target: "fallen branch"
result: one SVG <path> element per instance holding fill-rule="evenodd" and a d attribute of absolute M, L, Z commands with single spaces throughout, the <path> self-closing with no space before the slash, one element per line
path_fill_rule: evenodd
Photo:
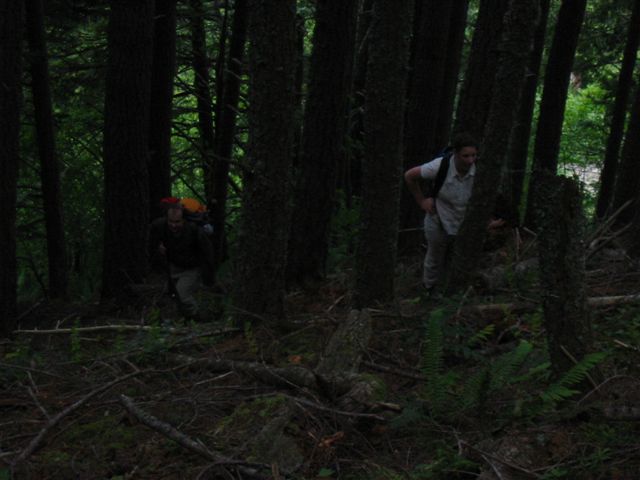
<path fill-rule="evenodd" d="M 142 373 L 144 371 L 137 371 L 118 378 L 100 387 L 93 390 L 79 400 L 64 409 L 50 419 L 45 426 L 32 440 L 27 446 L 11 463 L 11 467 L 13 468 L 20 463 L 26 460 L 40 445 L 49 431 L 55 427 L 62 419 L 82 406 L 95 396 L 109 389 L 115 385 Z"/>
<path fill-rule="evenodd" d="M 100 325 L 91 327 L 66 328 L 43 330 L 14 330 L 13 334 L 28 334 L 32 335 L 45 334 L 59 334 L 88 333 L 110 331 L 122 332 L 127 331 L 142 331 L 161 330 L 166 332 L 179 333 L 185 333 L 191 330 L 188 328 L 180 328 L 159 326 L 139 325 Z M 241 330 L 237 328 L 226 328 L 207 333 L 207 335 L 215 335 L 229 333 L 239 333 Z"/>
<path fill-rule="evenodd" d="M 514 313 L 532 311 L 538 307 L 538 303 L 532 302 L 521 302 L 519 303 L 505 303 L 495 304 L 469 305 L 460 309 L 460 313 L 465 314 L 476 313 L 480 314 L 487 313 Z M 631 295 L 594 297 L 587 298 L 586 303 L 588 307 L 603 307 L 614 306 L 638 302 L 640 302 L 640 294 L 635 294 Z"/>
<path fill-rule="evenodd" d="M 264 478 L 257 469 L 252 467 L 257 467 L 269 469 L 267 465 L 236 461 L 216 452 L 210 450 L 201 442 L 193 439 L 173 427 L 167 423 L 160 420 L 147 412 L 136 406 L 131 398 L 121 394 L 118 399 L 125 409 L 141 422 L 153 430 L 169 438 L 185 448 L 213 462 L 218 466 L 234 466 L 243 474 L 256 478 Z"/>

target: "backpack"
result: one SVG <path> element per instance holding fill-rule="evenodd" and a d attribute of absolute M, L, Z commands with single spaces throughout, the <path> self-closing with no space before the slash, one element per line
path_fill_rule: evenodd
<path fill-rule="evenodd" d="M 203 230 L 207 235 L 211 235 L 213 232 L 213 226 L 210 222 L 207 207 L 196 199 L 187 197 L 183 198 L 171 197 L 166 197 L 161 200 L 161 203 L 166 205 L 180 203 L 183 208 L 183 217 L 185 220 L 195 224 Z"/>
<path fill-rule="evenodd" d="M 431 159 L 434 160 L 438 158 L 442 158 L 440 165 L 435 178 L 432 184 L 425 195 L 427 197 L 437 198 L 439 192 L 446 178 L 454 148 L 448 145 Z"/>

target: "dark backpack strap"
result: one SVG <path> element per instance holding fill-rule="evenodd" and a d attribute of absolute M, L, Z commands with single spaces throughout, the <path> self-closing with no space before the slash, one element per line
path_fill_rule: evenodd
<path fill-rule="evenodd" d="M 431 197 L 436 198 L 446 178 L 448 171 L 452 154 L 452 150 L 447 150 L 442 158 L 442 160 L 435 178 L 432 194 Z"/>

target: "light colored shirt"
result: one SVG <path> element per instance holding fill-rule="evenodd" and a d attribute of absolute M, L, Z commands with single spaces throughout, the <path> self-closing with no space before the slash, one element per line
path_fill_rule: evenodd
<path fill-rule="evenodd" d="M 472 191 L 476 169 L 475 164 L 471 166 L 468 172 L 464 175 L 459 173 L 455 166 L 455 162 L 453 157 L 451 157 L 449 167 L 443 184 L 438 193 L 436 200 L 436 214 L 439 218 L 443 228 L 448 235 L 456 235 L 463 220 L 468 202 Z M 429 162 L 422 165 L 420 171 L 422 178 L 433 180 L 435 179 L 442 160 L 442 156 Z"/>

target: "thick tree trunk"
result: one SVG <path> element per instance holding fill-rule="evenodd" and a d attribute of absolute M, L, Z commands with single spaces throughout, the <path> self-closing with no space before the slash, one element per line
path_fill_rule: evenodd
<path fill-rule="evenodd" d="M 26 30 L 29 48 L 30 68 L 37 140 L 40 163 L 40 173 L 47 242 L 48 270 L 49 274 L 48 279 L 49 295 L 53 298 L 65 298 L 67 293 L 68 281 L 62 202 L 60 187 L 60 170 L 56 149 L 51 94 L 49 81 L 48 57 L 45 37 L 43 4 L 42 0 L 27 0 L 25 4 L 26 10 Z"/>
<path fill-rule="evenodd" d="M 204 25 L 204 16 L 202 0 L 190 0 L 192 10 L 191 15 L 191 32 L 194 78 L 194 88 L 197 108 L 200 139 L 200 153 L 202 157 L 202 165 L 204 174 L 205 194 L 207 201 L 213 197 L 212 177 L 214 140 L 213 117 L 213 101 L 211 96 L 207 52 L 206 37 Z"/>
<path fill-rule="evenodd" d="M 447 44 L 447 55 L 441 96 L 438 103 L 438 122 L 437 120 L 434 144 L 443 146 L 448 145 L 452 127 L 455 99 L 458 88 L 461 65 L 464 39 L 467 23 L 468 8 L 469 4 L 468 0 L 458 0 L 453 2 L 453 6 L 450 19 L 449 36 Z"/>
<path fill-rule="evenodd" d="M 122 293 L 129 284 L 142 282 L 147 272 L 147 230 L 149 221 L 148 194 L 148 140 L 152 50 L 153 0 L 112 0 L 108 32 L 108 58 L 106 78 L 104 144 L 105 194 L 105 223 L 102 298 L 112 298 Z"/>
<path fill-rule="evenodd" d="M 493 95 L 484 136 L 485 140 L 484 154 L 482 162 L 478 164 L 473 190 L 466 213 L 455 242 L 451 266 L 446 289 L 453 290 L 465 287 L 478 262 L 486 236 L 487 226 L 493 211 L 498 189 L 496 188 L 507 153 L 507 143 L 504 139 L 509 137 L 515 115 L 513 106 L 518 104 L 523 86 L 537 18 L 539 13 L 539 2 L 528 0 L 513 0 L 504 20 L 504 36 L 500 46 L 500 57 L 495 78 L 496 84 L 501 86 Z"/>
<path fill-rule="evenodd" d="M 302 145 L 298 182 L 295 192 L 291 231 L 288 250 L 287 277 L 290 282 L 303 282 L 307 279 L 320 279 L 325 277 L 328 251 L 331 218 L 335 208 L 338 171 L 344 160 L 344 149 L 347 121 L 347 109 L 355 36 L 356 2 L 336 2 L 332 0 L 320 0 L 316 6 L 316 25 L 313 39 L 314 43 L 310 66 L 308 93 L 304 115 Z"/>
<path fill-rule="evenodd" d="M 633 9 L 629 25 L 621 69 L 620 71 L 611 120 L 609 136 L 607 142 L 603 167 L 601 174 L 596 210 L 596 218 L 603 218 L 608 212 L 614 190 L 614 186 L 618 167 L 618 159 L 624 131 L 624 127 L 627 110 L 628 101 L 633 83 L 633 73 L 635 66 L 637 53 L 640 42 L 640 1 L 636 0 L 633 4 Z"/>
<path fill-rule="evenodd" d="M 246 0 L 236 0 L 234 10 L 228 58 L 224 78 L 223 96 L 218 99 L 220 116 L 218 117 L 214 148 L 213 195 L 215 202 L 212 206 L 214 230 L 213 239 L 216 261 L 216 270 L 220 265 L 226 256 L 225 247 L 226 215 L 228 191 L 228 178 L 234 143 L 236 120 L 236 114 L 239 98 L 247 32 L 248 13 Z"/>
<path fill-rule="evenodd" d="M 150 112 L 149 143 L 149 194 L 150 218 L 156 218 L 162 214 L 159 204 L 160 199 L 171 195 L 171 137 L 173 94 L 175 67 L 176 29 L 176 0 L 156 0 L 154 30 Z"/>
<path fill-rule="evenodd" d="M 550 5 L 550 0 L 540 0 L 540 16 L 534 37 L 533 48 L 530 58 L 526 77 L 521 98 L 510 139 L 507 160 L 507 176 L 504 180 L 505 185 L 503 191 L 508 193 L 507 197 L 512 208 L 517 211 L 520 206 L 527 165 L 529 143 L 531 131 L 540 69 L 544 48 Z"/>
<path fill-rule="evenodd" d="M 533 154 L 533 171 L 542 170 L 555 174 L 557 169 L 558 157 L 570 77 L 578 40 L 586 9 L 586 0 L 563 0 L 558 16 L 553 39 L 545 72 L 544 87 L 541 101 Z M 531 182 L 528 195 L 525 223 L 531 227 L 535 226 L 534 210 L 537 208 L 536 201 L 546 201 L 537 196 L 537 186 L 535 182 Z"/>
<path fill-rule="evenodd" d="M 363 155 L 363 110 L 366 96 L 365 87 L 368 56 L 369 34 L 371 23 L 371 15 L 373 0 L 362 0 L 358 15 L 354 57 L 353 78 L 351 90 L 351 102 L 349 114 L 349 127 L 350 147 L 347 151 L 347 155 L 342 176 L 341 187 L 345 195 L 347 208 L 352 208 L 353 198 L 361 195 L 361 178 Z"/>
<path fill-rule="evenodd" d="M 634 213 L 637 209 L 638 204 L 634 202 L 637 198 L 640 185 L 640 157 L 638 154 L 640 147 L 640 87 L 637 87 L 635 100 L 631 110 L 629 122 L 622 151 L 621 160 L 613 201 L 613 211 L 616 211 L 629 201 L 633 202 L 628 206 L 619 213 L 616 219 L 616 225 L 622 226 L 630 222 L 634 218 Z"/>
<path fill-rule="evenodd" d="M 295 94 L 294 87 L 296 59 L 296 9 L 294 0 L 281 0 L 275 3 L 262 0 L 249 0 L 250 24 L 249 31 L 250 59 L 248 171 L 245 172 L 236 269 L 237 274 L 233 301 L 238 310 L 236 319 L 239 324 L 247 324 L 261 318 L 267 326 L 277 326 L 284 318 L 284 302 L 286 251 L 290 224 L 289 212 L 292 153 L 293 118 Z"/>
<path fill-rule="evenodd" d="M 538 239 L 540 274 L 545 327 L 547 331 L 549 351 L 553 369 L 558 375 L 566 371 L 573 366 L 572 358 L 580 360 L 589 352 L 591 344 L 591 327 L 586 302 L 584 223 L 579 187 L 575 181 L 554 175 L 545 171 L 539 171 L 536 177 L 540 193 L 546 200 L 536 211 L 540 231 Z"/>
<path fill-rule="evenodd" d="M 494 91 L 494 73 L 498 69 L 499 46 L 503 30 L 503 18 L 509 4 L 509 0 L 481 0 L 471 47 L 470 55 L 465 73 L 464 80 L 460 93 L 453 130 L 454 134 L 466 131 L 480 142 L 485 131 L 485 127 Z"/>
<path fill-rule="evenodd" d="M 435 145 L 435 136 L 440 110 L 435 106 L 439 105 L 443 94 L 445 69 L 449 55 L 448 47 L 450 19 L 454 1 L 450 0 L 430 0 L 420 7 L 420 19 L 413 23 L 418 30 L 414 34 L 411 71 L 412 73 L 408 80 L 408 97 L 406 107 L 405 146 L 403 169 L 406 170 L 430 160 L 436 152 L 445 145 Z M 406 189 L 402 189 L 400 207 L 400 229 L 415 234 L 399 236 L 400 250 L 410 247 L 416 248 L 419 244 L 420 232 L 417 228 L 421 225 L 424 212 L 418 208 L 412 194 Z"/>
<path fill-rule="evenodd" d="M 400 194 L 400 182 L 402 174 L 402 155 L 404 112 L 412 5 L 412 0 L 376 0 L 374 4 L 371 27 L 364 113 L 364 149 L 366 162 L 363 166 L 363 187 L 361 221 L 356 258 L 356 272 L 355 301 L 358 306 L 368 306 L 377 301 L 386 301 L 394 296 L 394 272 L 396 264 L 398 217 Z"/>
<path fill-rule="evenodd" d="M 23 1 L 16 0 L 0 0 L 0 86 L 0 132 L 0 203 L 4 212 L 0 217 L 0 336 L 8 336 L 15 326 L 17 291 L 16 238 L 16 202 L 19 153 L 20 112 L 22 95 L 21 88 Z"/>

